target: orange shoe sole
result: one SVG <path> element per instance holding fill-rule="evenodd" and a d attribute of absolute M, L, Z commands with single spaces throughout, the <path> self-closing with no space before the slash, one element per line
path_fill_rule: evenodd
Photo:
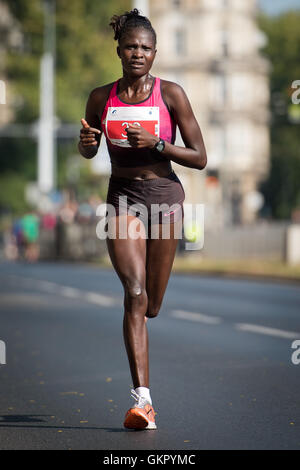
<path fill-rule="evenodd" d="M 132 408 L 127 412 L 124 423 L 124 427 L 130 429 L 144 429 L 148 426 L 149 422 L 145 415 L 140 409 L 136 408 Z"/>

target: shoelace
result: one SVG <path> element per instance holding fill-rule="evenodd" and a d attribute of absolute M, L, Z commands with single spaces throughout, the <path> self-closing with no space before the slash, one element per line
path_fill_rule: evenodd
<path fill-rule="evenodd" d="M 137 403 L 135 403 L 134 407 L 144 408 L 145 405 L 149 403 L 147 399 L 138 395 L 133 388 L 131 391 L 131 397 L 135 399 Z"/>

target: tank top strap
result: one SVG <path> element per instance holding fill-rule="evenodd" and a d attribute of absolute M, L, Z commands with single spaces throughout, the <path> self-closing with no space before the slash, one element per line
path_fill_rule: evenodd
<path fill-rule="evenodd" d="M 116 100 L 117 96 L 117 88 L 119 79 L 116 81 L 115 81 L 110 91 L 106 105 L 106 107 L 109 106 L 114 106 L 115 103 L 113 102 Z"/>
<path fill-rule="evenodd" d="M 160 80 L 160 78 L 159 77 L 155 77 L 155 83 L 151 97 L 153 101 L 153 103 L 156 103 L 156 105 L 159 105 L 161 98 Z"/>

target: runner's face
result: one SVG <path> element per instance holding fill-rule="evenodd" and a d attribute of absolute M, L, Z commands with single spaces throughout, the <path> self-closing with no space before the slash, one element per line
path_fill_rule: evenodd
<path fill-rule="evenodd" d="M 153 36 L 151 32 L 143 28 L 136 28 L 131 30 L 121 39 L 120 44 L 117 49 L 118 54 L 121 60 L 123 71 L 130 75 L 137 76 L 142 76 L 148 73 L 152 66 L 156 53 L 155 45 Z"/>

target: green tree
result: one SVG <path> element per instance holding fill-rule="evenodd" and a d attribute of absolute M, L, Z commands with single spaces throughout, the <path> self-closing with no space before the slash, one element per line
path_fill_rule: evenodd
<path fill-rule="evenodd" d="M 57 95 L 56 112 L 59 119 L 65 122 L 78 122 L 78 117 L 82 113 L 88 93 L 93 88 L 113 80 L 120 74 L 119 60 L 115 52 L 116 45 L 113 40 L 113 32 L 109 26 L 111 15 L 122 12 L 130 7 L 130 0 L 100 0 L 96 1 L 84 0 L 58 0 L 56 4 L 56 89 Z M 24 36 L 24 44 L 22 48 L 8 51 L 6 62 L 7 75 L 16 94 L 22 97 L 15 110 L 16 114 L 16 122 L 31 122 L 39 117 L 39 73 L 40 61 L 43 50 L 43 0 L 1 0 L 8 4 L 11 12 L 18 21 Z"/>
<path fill-rule="evenodd" d="M 260 28 L 265 32 L 268 42 L 263 51 L 271 63 L 271 113 L 272 117 L 271 124 L 271 166 L 269 178 L 261 186 L 261 190 L 265 196 L 266 206 L 273 217 L 277 219 L 290 219 L 293 209 L 300 206 L 300 142 L 299 123 L 292 118 L 292 108 L 299 105 L 292 105 L 291 96 L 295 90 L 291 86 L 294 80 L 300 80 L 300 27 L 300 11 L 291 11 L 271 18 L 263 14 L 259 18 Z"/>
<path fill-rule="evenodd" d="M 84 116 L 86 100 L 90 91 L 96 87 L 114 80 L 120 75 L 121 71 L 119 60 L 115 51 L 116 44 L 113 38 L 113 30 L 108 26 L 112 14 L 119 14 L 131 7 L 131 0 L 71 0 L 58 0 L 56 4 L 56 115 L 61 123 L 77 123 L 80 129 L 80 118 Z M 14 98 L 15 123 L 32 124 L 39 118 L 39 81 L 40 61 L 43 51 L 43 0 L 0 0 L 2 3 L 6 3 L 12 15 L 15 19 L 23 36 L 23 45 L 17 48 L 7 48 L 5 56 L 5 74 Z M 10 179 L 13 183 L 17 173 L 23 182 L 36 179 L 36 163 L 37 147 L 36 142 L 29 138 L 24 139 L 0 138 L 0 152 L 2 156 L 0 163 L 0 172 L 7 183 L 6 187 L 11 191 L 5 206 L 16 197 Z M 58 179 L 61 188 L 65 183 L 64 178 L 68 156 L 77 151 L 75 139 L 58 141 L 58 157 L 57 161 Z M 9 205 L 13 209 L 18 206 L 13 203 Z"/>

